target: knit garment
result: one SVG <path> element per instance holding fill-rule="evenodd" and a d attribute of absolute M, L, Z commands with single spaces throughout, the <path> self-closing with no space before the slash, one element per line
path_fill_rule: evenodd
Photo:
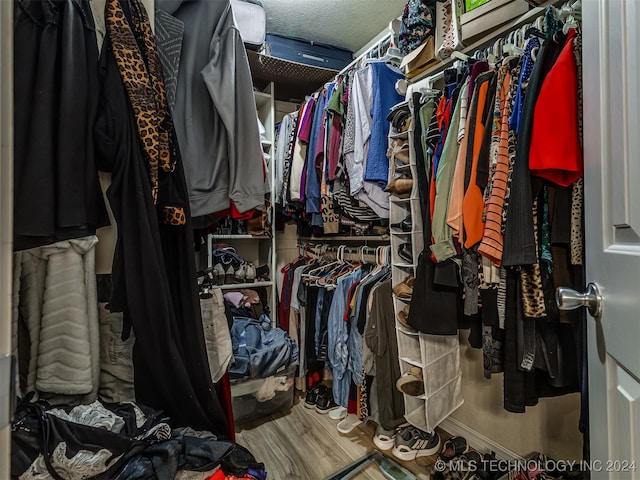
<path fill-rule="evenodd" d="M 490 192 L 486 203 L 485 224 L 482 241 L 478 249 L 479 253 L 492 261 L 499 266 L 501 263 L 503 243 L 502 226 L 502 214 L 508 182 L 508 175 L 510 160 L 508 149 L 509 133 L 509 126 L 508 121 L 511 110 L 511 98 L 509 94 L 511 83 L 511 74 L 506 71 L 501 82 L 498 83 L 498 94 L 500 117 L 494 120 L 493 128 L 497 133 L 498 142 L 496 154 L 496 163 L 488 190 Z"/>

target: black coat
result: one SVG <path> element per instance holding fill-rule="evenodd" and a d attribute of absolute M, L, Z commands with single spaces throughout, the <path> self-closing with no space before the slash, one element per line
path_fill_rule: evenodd
<path fill-rule="evenodd" d="M 96 228 L 109 224 L 100 187 L 95 159 L 93 132 L 99 97 L 98 66 L 98 48 L 92 14 L 87 0 L 17 0 L 15 10 L 14 71 L 14 250 L 20 250 L 50 244 L 56 241 L 95 234 Z"/>
<path fill-rule="evenodd" d="M 102 52 L 100 71 L 103 92 L 96 134 L 101 169 L 112 172 L 112 182 L 107 193 L 118 226 L 118 236 L 113 266 L 113 292 L 110 304 L 111 311 L 121 311 L 133 327 L 136 338 L 134 350 L 135 388 L 137 402 L 166 411 L 175 425 L 211 431 L 221 438 L 229 438 L 227 419 L 216 396 L 210 375 L 204 340 L 195 269 L 193 240 L 184 175 L 178 152 L 176 170 L 170 174 L 160 173 L 160 203 L 169 196 L 173 205 L 182 203 L 188 218 L 185 226 L 168 226 L 159 224 L 157 206 L 153 203 L 147 166 L 138 138 L 135 120 L 107 36 Z"/>

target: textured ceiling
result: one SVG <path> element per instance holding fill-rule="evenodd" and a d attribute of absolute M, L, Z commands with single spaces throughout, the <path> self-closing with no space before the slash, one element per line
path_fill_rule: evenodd
<path fill-rule="evenodd" d="M 267 32 L 303 38 L 316 42 L 331 44 L 356 52 L 386 28 L 391 20 L 400 16 L 407 0 L 261 0 L 267 16 Z"/>

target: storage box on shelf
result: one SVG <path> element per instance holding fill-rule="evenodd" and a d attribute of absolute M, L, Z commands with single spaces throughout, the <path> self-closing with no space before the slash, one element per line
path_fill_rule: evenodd
<path fill-rule="evenodd" d="M 258 379 L 240 378 L 231 380 L 231 390 L 234 420 L 237 425 L 278 412 L 284 411 L 291 408 L 294 402 L 294 378 L 296 366 L 292 365 L 273 376 L 265 379 Z"/>
<path fill-rule="evenodd" d="M 461 18 L 462 28 L 462 38 L 466 45 L 480 36 L 526 13 L 529 9 L 529 4 L 524 0 L 491 0 L 486 3 L 474 9 L 463 14 Z"/>

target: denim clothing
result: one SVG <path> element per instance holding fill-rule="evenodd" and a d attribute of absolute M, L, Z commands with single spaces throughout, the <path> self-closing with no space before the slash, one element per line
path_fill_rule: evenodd
<path fill-rule="evenodd" d="M 349 393 L 349 388 L 351 381 L 351 376 L 347 375 L 349 330 L 347 322 L 344 321 L 344 315 L 346 308 L 346 297 L 350 287 L 361 278 L 362 274 L 361 269 L 357 269 L 344 275 L 338 279 L 328 318 L 328 357 L 333 377 L 333 396 L 337 404 L 347 408 Z"/>
<path fill-rule="evenodd" d="M 286 332 L 279 328 L 272 328 L 270 319 L 264 315 L 258 320 L 242 317 L 235 317 L 231 332 L 231 336 L 234 359 L 229 369 L 230 374 L 248 375 L 252 378 L 266 378 L 275 374 L 283 367 L 287 367 L 298 362 L 298 344 L 290 338 Z"/>

